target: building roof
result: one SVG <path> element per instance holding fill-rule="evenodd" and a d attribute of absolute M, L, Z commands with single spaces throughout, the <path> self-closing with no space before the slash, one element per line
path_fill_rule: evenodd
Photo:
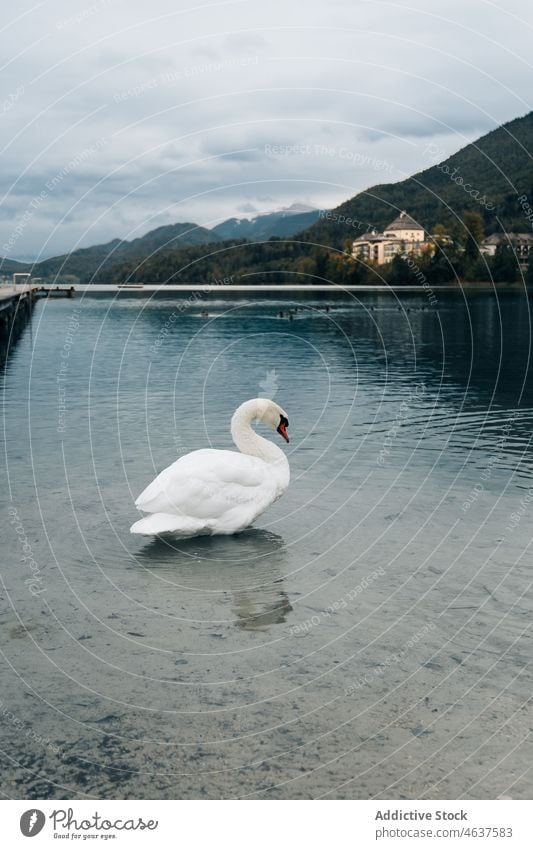
<path fill-rule="evenodd" d="M 370 233 L 359 237 L 354 240 L 353 244 L 372 242 L 390 241 L 390 238 L 383 237 L 383 234 L 374 233 Z"/>
<path fill-rule="evenodd" d="M 501 243 L 505 244 L 506 243 L 520 241 L 529 242 L 533 242 L 533 234 L 529 233 L 495 233 L 485 238 L 482 243 L 484 245 L 497 245 Z"/>
<path fill-rule="evenodd" d="M 409 215 L 403 210 L 398 217 L 385 228 L 385 232 L 392 230 L 423 230 L 424 228 L 420 225 Z"/>
<path fill-rule="evenodd" d="M 395 244 L 404 242 L 404 240 L 392 234 L 378 233 L 376 234 L 367 234 L 358 238 L 353 241 L 353 245 L 368 243 L 388 243 Z M 423 244 L 421 242 L 417 244 Z"/>

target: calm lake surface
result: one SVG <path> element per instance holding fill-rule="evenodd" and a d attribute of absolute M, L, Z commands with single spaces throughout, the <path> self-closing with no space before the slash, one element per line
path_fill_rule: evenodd
<path fill-rule="evenodd" d="M 533 790 L 531 528 L 533 512 L 533 386 L 529 369 L 531 333 L 528 297 L 510 293 L 469 296 L 442 294 L 432 307 L 425 297 L 372 294 L 331 302 L 306 300 L 288 321 L 289 300 L 148 299 L 122 294 L 119 302 L 106 296 L 40 302 L 0 373 L 4 431 L 2 561 L 0 721 L 3 740 L 2 793 L 14 798 L 530 798 Z M 157 542 L 130 535 L 129 527 L 139 516 L 132 501 L 157 472 L 185 452 L 207 446 L 230 448 L 229 418 L 243 399 L 270 396 L 289 412 L 291 481 L 289 491 L 248 532 L 232 537 Z"/>

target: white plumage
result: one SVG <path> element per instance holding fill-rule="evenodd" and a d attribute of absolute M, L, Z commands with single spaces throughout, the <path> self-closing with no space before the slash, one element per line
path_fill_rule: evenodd
<path fill-rule="evenodd" d="M 251 426 L 252 421 L 260 421 L 275 428 L 288 443 L 287 429 L 288 420 L 284 411 L 275 403 L 266 399 L 254 399 L 241 405 L 232 418 L 231 431 L 234 442 L 241 452 L 210 449 L 197 450 L 181 457 L 158 475 L 138 497 L 134 505 L 141 511 L 149 514 L 131 526 L 131 533 L 150 535 L 169 533 L 181 537 L 188 537 L 203 534 L 231 534 L 249 527 L 257 517 L 287 489 L 290 477 L 289 464 L 283 451 L 277 446 L 255 433 Z"/>

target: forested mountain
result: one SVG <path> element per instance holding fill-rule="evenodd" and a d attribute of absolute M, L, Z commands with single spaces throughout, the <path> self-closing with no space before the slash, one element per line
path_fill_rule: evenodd
<path fill-rule="evenodd" d="M 132 241 L 114 239 L 107 243 L 76 250 L 69 254 L 48 259 L 33 265 L 33 273 L 37 276 L 49 278 L 55 275 L 75 275 L 85 282 L 89 282 L 94 274 L 107 272 L 110 267 L 125 263 L 135 263 L 155 255 L 160 250 L 176 250 L 186 246 L 216 242 L 220 239 L 211 231 L 192 223 L 179 223 L 159 227 Z"/>
<path fill-rule="evenodd" d="M 0 275 L 5 275 L 7 276 L 18 272 L 22 273 L 31 271 L 31 265 L 13 260 L 0 257 Z"/>
<path fill-rule="evenodd" d="M 318 219 L 319 211 L 315 209 L 307 208 L 300 204 L 294 204 L 287 208 L 273 213 L 260 215 L 252 219 L 243 219 L 231 218 L 214 227 L 212 231 L 225 240 L 242 240 L 257 241 L 268 240 L 271 236 L 289 237 L 310 226 Z"/>
<path fill-rule="evenodd" d="M 403 208 L 430 233 L 437 224 L 442 224 L 455 235 L 460 235 L 461 225 L 465 212 L 479 212 L 483 218 L 485 235 L 504 229 L 517 232 L 531 230 L 531 225 L 525 221 L 524 210 L 519 198 L 525 194 L 533 206 L 533 111 L 524 117 L 516 119 L 491 132 L 465 147 L 447 159 L 428 168 L 401 182 L 374 186 L 350 199 L 334 210 L 335 215 L 331 220 L 321 219 L 305 232 L 305 237 L 318 242 L 339 247 L 347 237 L 354 237 L 372 225 L 380 232 Z M 428 143 L 426 155 L 429 162 L 436 157 L 435 147 Z M 347 217 L 361 224 L 356 226 L 343 223 Z"/>
<path fill-rule="evenodd" d="M 227 240 L 242 242 L 268 240 L 272 235 L 290 236 L 315 222 L 319 212 L 294 203 L 290 208 L 275 213 L 260 215 L 253 219 L 229 219 L 213 229 L 208 229 L 192 223 L 180 223 L 158 227 L 141 237 L 129 241 L 116 238 L 107 243 L 76 250 L 69 254 L 53 257 L 34 264 L 21 263 L 11 260 L 3 260 L 0 272 L 8 275 L 16 271 L 32 271 L 33 275 L 49 280 L 57 276 L 75 275 L 82 282 L 91 282 L 95 274 L 101 281 L 113 269 L 120 267 L 136 268 L 140 263 L 149 262 L 160 265 L 161 254 L 167 256 L 190 246 L 211 244 Z"/>

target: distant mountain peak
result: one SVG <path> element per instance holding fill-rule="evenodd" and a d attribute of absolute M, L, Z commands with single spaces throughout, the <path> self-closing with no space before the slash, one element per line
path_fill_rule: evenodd
<path fill-rule="evenodd" d="M 318 218 L 320 211 L 302 203 L 295 202 L 289 206 L 270 213 L 261 214 L 251 218 L 230 218 L 215 226 L 211 232 L 223 239 L 247 239 L 251 241 L 258 241 L 267 240 L 273 236 L 282 237 L 290 237 L 312 225 Z"/>

